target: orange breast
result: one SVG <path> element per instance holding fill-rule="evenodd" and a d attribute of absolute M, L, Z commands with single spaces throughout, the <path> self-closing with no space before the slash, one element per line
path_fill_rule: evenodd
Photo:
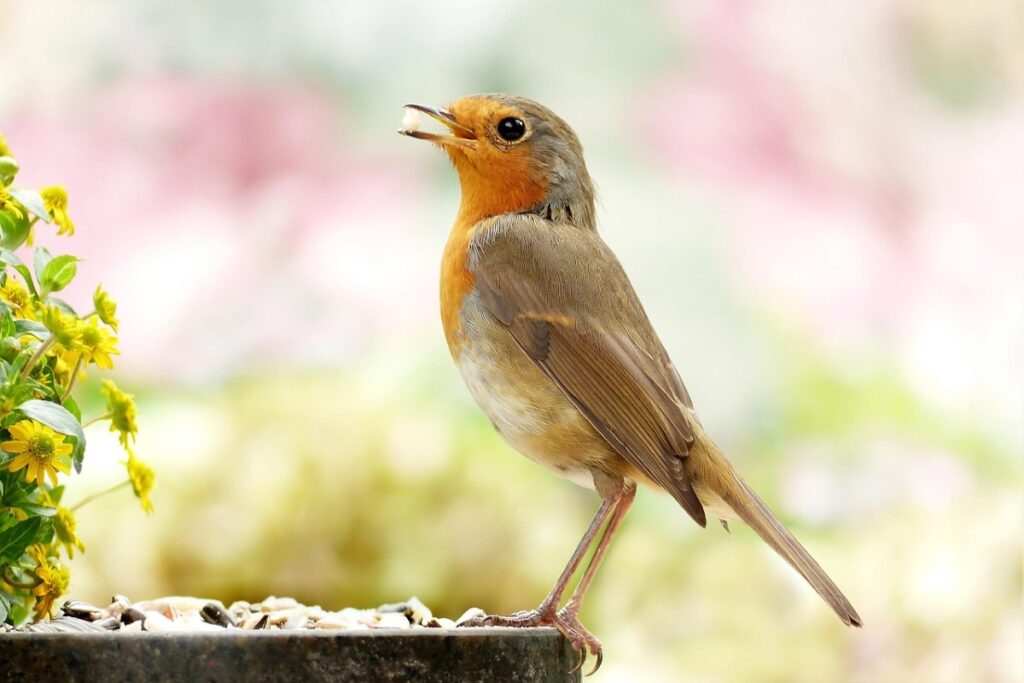
<path fill-rule="evenodd" d="M 517 148 L 510 152 L 499 152 L 485 146 L 473 153 L 478 157 L 472 161 L 460 150 L 453 148 L 449 152 L 459 174 L 462 197 L 459 210 L 443 255 L 441 278 L 441 311 L 444 330 L 451 354 L 457 359 L 463 341 L 460 314 L 464 298 L 474 287 L 474 277 L 467 267 L 469 244 L 485 219 L 524 210 L 537 205 L 546 196 L 547 181 L 531 171 L 531 158 L 526 147 Z"/>
<path fill-rule="evenodd" d="M 467 224 L 457 220 L 451 232 L 443 254 L 441 274 L 441 314 L 444 333 L 452 356 L 457 360 L 462 340 L 462 328 L 460 314 L 464 297 L 471 291 L 474 285 L 474 276 L 468 269 L 468 248 L 474 232 L 475 223 Z"/>

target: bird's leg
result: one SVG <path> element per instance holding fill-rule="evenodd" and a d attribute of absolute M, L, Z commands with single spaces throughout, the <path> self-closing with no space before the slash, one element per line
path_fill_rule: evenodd
<path fill-rule="evenodd" d="M 556 622 L 560 631 L 572 642 L 574 648 L 580 650 L 581 658 L 577 668 L 582 665 L 588 651 L 597 658 L 594 666 L 587 675 L 594 673 L 600 667 L 603 657 L 601 642 L 583 626 L 578 616 L 586 591 L 592 582 L 601 564 L 613 538 L 635 499 L 636 484 L 628 480 L 623 486 L 614 506 L 611 518 L 576 589 L 568 602 L 556 615 Z"/>
<path fill-rule="evenodd" d="M 519 612 L 508 616 L 489 615 L 471 618 L 459 624 L 463 627 L 488 626 L 500 626 L 523 627 L 546 625 L 554 625 L 556 611 L 569 582 L 579 566 L 598 533 L 618 502 L 621 495 L 621 490 L 613 497 L 606 497 L 570 559 L 549 594 L 535 610 Z"/>
<path fill-rule="evenodd" d="M 631 506 L 636 494 L 636 486 L 634 482 L 595 475 L 595 481 L 604 501 L 555 585 L 537 609 L 505 616 L 489 615 L 470 619 L 460 623 L 461 627 L 486 626 L 525 627 L 542 626 L 552 626 L 558 629 L 579 653 L 580 659 L 573 671 L 581 667 L 589 653 L 597 658 L 595 665 L 587 675 L 594 673 L 601 665 L 603 656 L 601 642 L 580 623 L 578 615 L 586 590 L 590 586 L 614 536 Z M 556 610 L 568 584 L 607 519 L 607 524 L 581 580 L 571 598 L 561 610 Z"/>
<path fill-rule="evenodd" d="M 600 540 L 596 549 L 580 582 L 569 601 L 559 613 L 563 614 L 570 613 L 574 615 L 579 611 L 586 591 L 592 582 L 616 532 L 620 526 L 632 504 L 635 497 L 636 487 L 634 483 L 630 482 L 624 486 L 620 495 L 616 501 L 611 519 Z"/>

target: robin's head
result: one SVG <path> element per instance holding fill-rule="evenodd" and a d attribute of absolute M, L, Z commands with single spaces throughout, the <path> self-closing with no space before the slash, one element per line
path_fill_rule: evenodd
<path fill-rule="evenodd" d="M 407 105 L 409 110 L 425 114 L 447 127 L 447 132 L 438 134 L 420 130 L 416 114 L 409 114 L 403 122 L 402 134 L 431 142 L 445 150 L 451 159 L 458 173 L 462 190 L 462 219 L 474 221 L 506 213 L 534 212 L 553 220 L 571 222 L 585 228 L 594 228 L 593 188 L 583 157 L 582 148 L 573 130 L 559 117 L 545 107 L 529 99 L 505 94 L 467 96 L 443 108 L 414 104 Z"/>

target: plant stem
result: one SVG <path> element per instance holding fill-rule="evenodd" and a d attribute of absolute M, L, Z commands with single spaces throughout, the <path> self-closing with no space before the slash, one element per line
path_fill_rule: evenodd
<path fill-rule="evenodd" d="M 110 419 L 113 415 L 109 412 L 94 417 L 89 419 L 82 423 L 83 429 L 94 423 L 106 419 Z"/>
<path fill-rule="evenodd" d="M 60 403 L 63 404 L 70 394 L 80 371 L 83 362 L 83 358 L 80 354 L 70 378 L 66 389 L 60 399 Z"/>
<path fill-rule="evenodd" d="M 9 565 L 4 568 L 2 577 L 5 582 L 17 588 L 28 589 L 34 588 L 39 582 L 18 582 L 9 572 L 13 567 Z"/>
<path fill-rule="evenodd" d="M 43 355 L 56 342 L 52 335 L 42 342 L 36 351 L 23 368 L 19 376 L 20 381 L 26 380 L 31 371 L 34 366 Z"/>
<path fill-rule="evenodd" d="M 71 513 L 76 511 L 85 505 L 101 497 L 114 492 L 131 484 L 131 480 L 125 480 L 105 490 L 87 496 L 68 509 Z"/>

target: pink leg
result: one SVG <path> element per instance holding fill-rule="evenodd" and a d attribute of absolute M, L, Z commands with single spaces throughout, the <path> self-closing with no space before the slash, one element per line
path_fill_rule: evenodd
<path fill-rule="evenodd" d="M 556 615 L 561 630 L 580 651 L 581 657 L 577 668 L 582 666 L 588 653 L 597 657 L 594 667 L 585 675 L 590 676 L 599 669 L 603 660 L 603 649 L 600 641 L 583 626 L 579 619 L 578 614 L 586 592 L 593 580 L 610 546 L 612 540 L 632 505 L 636 491 L 635 483 L 628 482 L 617 501 L 611 518 L 598 544 L 581 580 L 569 601 Z"/>
<path fill-rule="evenodd" d="M 553 612 L 558 606 L 570 580 L 577 570 L 582 560 L 592 544 L 602 526 L 615 506 L 617 500 L 604 500 L 591 523 L 577 547 L 549 594 L 541 604 L 537 611 L 548 611 Z"/>
<path fill-rule="evenodd" d="M 552 589 L 536 610 L 521 612 L 506 617 L 494 615 L 479 617 L 463 622 L 462 626 L 534 626 L 553 617 L 570 580 L 575 573 L 601 528 L 611 514 L 621 498 L 621 491 L 617 491 L 615 496 L 604 500 L 584 535 Z"/>
<path fill-rule="evenodd" d="M 597 657 L 597 661 L 591 673 L 597 670 L 602 660 L 602 648 L 599 640 L 583 627 L 578 618 L 578 612 L 586 592 L 592 582 L 616 532 L 620 526 L 635 497 L 636 487 L 633 482 L 618 480 L 612 487 L 601 487 L 604 499 L 602 504 L 565 568 L 548 595 L 536 610 L 520 612 L 507 616 L 489 615 L 468 620 L 459 625 L 464 627 L 485 626 L 525 627 L 554 626 L 565 636 L 580 653 L 580 661 L 576 668 L 582 665 L 588 653 Z M 598 533 L 607 520 L 607 525 L 580 582 L 569 601 L 560 611 L 555 611 L 568 585 Z"/>
<path fill-rule="evenodd" d="M 593 580 L 610 546 L 611 541 L 632 505 L 636 491 L 636 486 L 631 482 L 622 488 L 623 489 L 615 504 L 614 510 L 609 523 L 580 582 L 568 603 L 561 611 L 562 614 L 572 614 L 574 617 L 579 610 L 586 592 Z"/>

